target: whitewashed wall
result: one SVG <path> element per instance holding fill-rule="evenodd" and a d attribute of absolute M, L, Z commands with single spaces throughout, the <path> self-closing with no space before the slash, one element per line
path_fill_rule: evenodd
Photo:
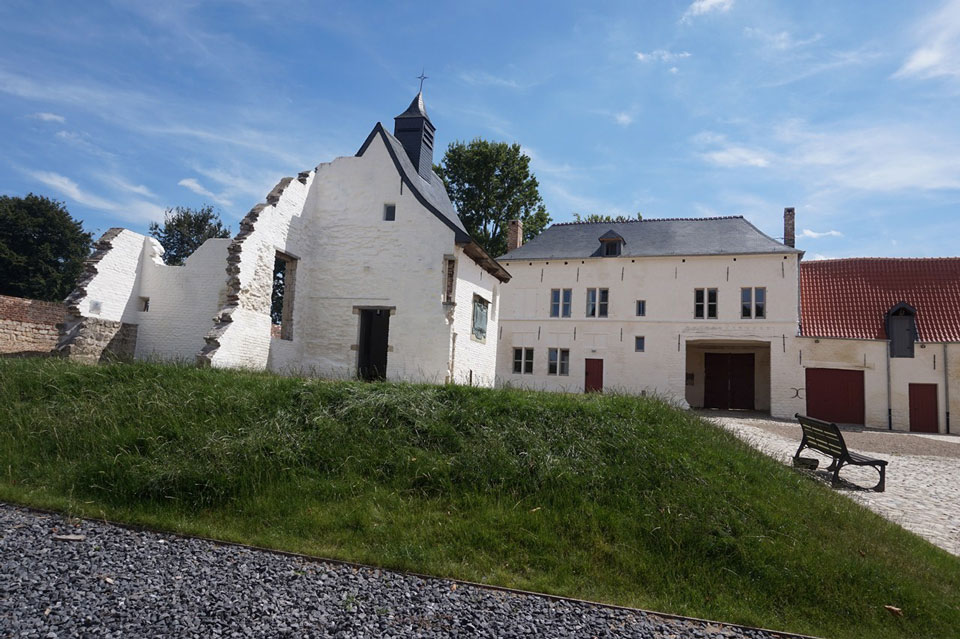
<path fill-rule="evenodd" d="M 498 320 L 500 309 L 499 297 L 500 285 L 499 281 L 479 266 L 458 247 L 456 254 L 457 262 L 456 304 L 452 338 L 452 356 L 454 363 L 453 379 L 455 383 L 491 387 L 495 384 L 498 335 Z M 486 340 L 480 341 L 473 336 L 473 301 L 475 295 L 489 301 Z"/>
<path fill-rule="evenodd" d="M 145 236 L 123 228 L 111 241 L 111 247 L 96 265 L 96 273 L 92 280 L 86 284 L 86 295 L 77 302 L 77 308 L 82 316 L 112 321 L 135 323 L 136 297 L 139 286 L 139 267 Z"/>
<path fill-rule="evenodd" d="M 138 324 L 136 355 L 138 359 L 180 360 L 192 364 L 204 344 L 204 337 L 213 324 L 213 319 L 224 300 L 226 284 L 225 262 L 230 239 L 209 239 L 187 258 L 182 266 L 169 266 L 162 263 L 163 248 L 154 238 L 144 238 L 142 258 L 140 262 L 141 274 L 135 309 L 127 321 Z M 141 310 L 140 298 L 149 298 L 149 309 L 145 312 Z"/>
<path fill-rule="evenodd" d="M 514 278 L 502 288 L 500 321 L 502 328 L 498 357 L 498 375 L 500 383 L 563 391 L 582 391 L 584 383 L 584 358 L 604 359 L 604 389 L 636 393 L 656 393 L 685 406 L 686 402 L 687 340 L 722 342 L 733 340 L 769 344 L 770 362 L 770 407 L 774 415 L 785 415 L 789 407 L 787 387 L 796 382 L 787 369 L 791 366 L 783 345 L 797 334 L 797 256 L 793 254 L 632 258 L 616 257 L 561 260 L 501 260 Z M 757 320 L 740 319 L 740 287 L 766 287 L 767 291 L 767 318 Z M 718 319 L 694 320 L 694 288 L 718 288 Z M 585 318 L 586 288 L 610 289 L 609 318 Z M 573 288 L 572 318 L 549 318 L 550 291 L 554 288 Z M 547 375 L 547 348 L 570 348 L 571 366 L 569 377 Z M 528 346 L 535 347 L 535 375 L 513 374 L 513 347 Z M 637 299 L 646 299 L 646 317 L 635 316 L 635 304 Z M 634 336 L 645 336 L 645 352 L 634 351 Z"/>

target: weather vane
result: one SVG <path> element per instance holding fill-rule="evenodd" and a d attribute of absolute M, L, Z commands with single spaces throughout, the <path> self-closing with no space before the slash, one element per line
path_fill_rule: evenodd
<path fill-rule="evenodd" d="M 422 92 L 423 81 L 429 77 L 425 76 L 424 73 L 425 69 L 422 69 L 421 74 L 416 78 L 420 80 L 420 84 L 419 91 Z"/>

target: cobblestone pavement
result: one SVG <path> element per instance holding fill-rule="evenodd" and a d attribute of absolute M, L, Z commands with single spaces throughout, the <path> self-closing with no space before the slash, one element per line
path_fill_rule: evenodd
<path fill-rule="evenodd" d="M 960 436 L 926 436 L 907 433 L 864 430 L 843 431 L 848 449 L 888 460 L 885 492 L 877 493 L 870 490 L 879 477 L 873 468 L 845 466 L 841 471 L 842 484 L 838 488 L 852 499 L 953 554 L 960 556 Z M 789 465 L 802 439 L 800 427 L 794 422 L 746 413 L 700 411 L 701 415 L 718 423 L 762 451 Z M 828 482 L 831 475 L 822 471 L 829 463 L 829 458 L 807 448 L 801 455 L 805 457 L 817 457 L 822 461 L 815 475 Z"/>
<path fill-rule="evenodd" d="M 130 530 L 100 522 L 72 520 L 0 504 L 0 637 L 34 638 L 99 637 L 164 637 L 185 638 L 230 637 L 394 637 L 478 637 L 501 638 L 526 637 L 631 637 L 649 639 L 773 639 L 790 635 L 771 632 L 527 594 L 512 593 L 455 582 L 332 563 L 163 534 Z"/>

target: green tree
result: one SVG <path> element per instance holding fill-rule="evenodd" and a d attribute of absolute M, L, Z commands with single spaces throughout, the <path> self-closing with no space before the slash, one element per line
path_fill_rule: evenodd
<path fill-rule="evenodd" d="M 229 227 L 223 226 L 218 212 L 215 212 L 211 205 L 204 205 L 198 209 L 184 207 L 166 208 L 163 225 L 151 221 L 149 228 L 150 235 L 157 239 L 165 250 L 163 257 L 165 263 L 169 265 L 180 265 L 206 240 L 212 238 L 227 238 L 231 235 Z"/>
<path fill-rule="evenodd" d="M 519 145 L 487 141 L 478 138 L 469 143 L 455 142 L 450 144 L 440 165 L 434 167 L 443 182 L 467 230 L 476 242 L 494 257 L 506 254 L 508 221 L 515 219 L 523 220 L 525 242 L 540 233 L 551 221 L 538 190 L 538 181 L 529 169 L 530 158 L 522 153 Z"/>
<path fill-rule="evenodd" d="M 638 212 L 635 217 L 620 215 L 614 216 L 594 213 L 581 216 L 579 213 L 573 213 L 573 217 L 576 222 L 596 223 L 613 222 L 625 222 L 638 221 L 642 220 L 642 214 Z"/>
<path fill-rule="evenodd" d="M 31 193 L 24 197 L 0 196 L 0 294 L 50 301 L 61 301 L 72 291 L 86 258 L 90 255 L 92 241 L 91 234 L 83 230 L 81 222 L 72 218 L 63 203 Z"/>

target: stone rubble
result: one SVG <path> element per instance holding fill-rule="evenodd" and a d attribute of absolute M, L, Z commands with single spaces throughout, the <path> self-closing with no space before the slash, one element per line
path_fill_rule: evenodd
<path fill-rule="evenodd" d="M 503 592 L 441 579 L 427 579 L 375 569 L 353 567 L 162 534 L 134 531 L 100 522 L 72 520 L 0 504 L 0 636 L 25 638 L 68 637 L 462 637 L 631 637 L 651 639 L 767 639 L 790 635 L 717 624 L 674 619 L 638 611 Z M 83 535 L 85 539 L 67 543 L 53 539 L 57 535 Z"/>

